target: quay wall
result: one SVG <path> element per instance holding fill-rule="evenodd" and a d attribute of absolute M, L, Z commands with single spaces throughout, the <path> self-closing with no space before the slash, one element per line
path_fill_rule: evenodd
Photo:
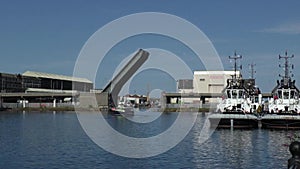
<path fill-rule="evenodd" d="M 38 108 L 42 107 L 46 108 L 50 108 L 54 107 L 54 104 L 52 103 L 25 103 L 25 107 L 34 108 Z M 5 108 L 9 108 L 13 109 L 18 108 L 23 108 L 23 104 L 21 103 L 2 103 L 2 107 Z M 74 106 L 74 104 L 70 103 L 57 103 L 56 102 L 55 107 L 60 108 L 73 108 Z"/>

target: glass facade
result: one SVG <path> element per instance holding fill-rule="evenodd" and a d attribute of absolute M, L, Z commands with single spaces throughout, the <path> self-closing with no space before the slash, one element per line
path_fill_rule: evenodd
<path fill-rule="evenodd" d="M 88 92 L 92 89 L 93 89 L 93 83 L 89 83 L 73 81 L 69 80 L 63 80 L 51 78 L 34 77 L 28 76 L 24 76 L 20 74 L 14 74 L 0 73 L 0 89 L 1 93 L 7 93 L 24 92 L 29 88 L 47 89 L 58 90 L 74 90 Z"/>

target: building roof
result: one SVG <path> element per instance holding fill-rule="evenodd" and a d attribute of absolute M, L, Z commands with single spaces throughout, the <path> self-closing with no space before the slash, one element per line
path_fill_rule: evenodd
<path fill-rule="evenodd" d="M 89 79 L 75 77 L 62 75 L 53 74 L 40 72 L 28 71 L 27 71 L 23 73 L 23 76 L 37 77 L 42 78 L 56 79 L 61 80 L 72 81 L 86 83 L 92 83 L 92 81 L 88 80 Z"/>
<path fill-rule="evenodd" d="M 60 90 L 50 89 L 34 88 L 27 88 L 26 90 L 26 94 L 27 92 L 31 93 L 30 92 L 47 93 L 74 93 L 74 94 L 78 91 L 72 90 Z"/>
<path fill-rule="evenodd" d="M 194 71 L 194 75 L 202 75 L 206 74 L 204 75 L 211 74 L 219 74 L 230 75 L 234 74 L 234 71 Z M 236 71 L 237 74 L 240 74 L 240 71 Z"/>

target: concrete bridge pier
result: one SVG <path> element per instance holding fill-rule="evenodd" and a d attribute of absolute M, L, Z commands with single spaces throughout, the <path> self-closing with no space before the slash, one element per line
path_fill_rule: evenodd
<path fill-rule="evenodd" d="M 24 98 L 22 101 L 22 107 L 25 108 L 26 106 L 26 100 Z"/>
<path fill-rule="evenodd" d="M 56 105 L 56 98 L 54 98 L 53 101 L 53 106 L 55 109 Z"/>

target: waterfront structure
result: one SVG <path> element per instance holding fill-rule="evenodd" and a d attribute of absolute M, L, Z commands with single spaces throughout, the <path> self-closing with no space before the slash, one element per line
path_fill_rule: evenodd
<path fill-rule="evenodd" d="M 37 107 L 43 102 L 52 103 L 54 108 L 57 102 L 62 103 L 66 101 L 70 103 L 75 104 L 81 107 L 90 108 L 101 108 L 105 109 L 115 107 L 117 102 L 117 97 L 120 90 L 127 81 L 148 58 L 149 54 L 147 51 L 140 49 L 134 56 L 112 80 L 100 91 L 93 89 L 93 84 L 90 80 L 83 78 L 68 76 L 47 73 L 28 71 L 22 74 L 12 75 L 14 74 L 0 74 L 0 87 L 1 91 L 0 96 L 0 107 L 13 107 L 7 104 L 5 106 L 4 103 L 9 103 L 18 105 L 18 103 L 22 103 L 23 108 L 28 106 L 25 104 L 36 103 Z"/>
<path fill-rule="evenodd" d="M 118 95 L 120 92 L 123 86 L 131 77 L 145 62 L 148 58 L 150 53 L 142 49 L 139 49 L 135 54 L 127 63 L 113 78 L 104 88 L 101 93 L 103 94 L 107 94 L 108 96 L 108 104 L 107 106 L 109 110 L 113 110 L 112 113 L 116 113 L 119 111 L 115 111 L 118 105 Z"/>
<path fill-rule="evenodd" d="M 232 78 L 232 76 L 237 75 L 235 76 L 240 76 L 240 71 L 198 71 L 194 71 L 193 85 L 194 87 L 193 92 L 196 93 L 221 93 L 224 88 L 225 88 L 227 84 L 227 80 Z"/>
<path fill-rule="evenodd" d="M 189 94 L 193 94 L 194 90 L 193 83 L 193 79 L 180 79 L 178 80 L 177 81 L 177 91 L 179 94 L 183 94 L 187 93 Z M 179 100 L 179 98 L 172 98 L 170 101 L 171 104 L 175 104 L 179 102 L 181 103 L 179 104 L 190 104 L 188 105 L 195 104 L 199 104 L 200 102 L 199 98 L 182 98 L 182 96 Z"/>
<path fill-rule="evenodd" d="M 22 74 L 18 74 L 0 73 L 0 107 L 14 108 L 21 107 L 40 107 L 42 102 L 45 106 L 47 102 L 47 104 L 52 107 L 56 107 L 57 103 L 63 104 L 64 103 L 70 103 L 72 105 L 78 101 L 78 92 L 90 92 L 91 89 L 93 89 L 93 83 L 87 79 L 68 76 L 45 73 L 28 71 Z M 69 106 L 68 104 L 63 106 Z"/>
<path fill-rule="evenodd" d="M 145 95 L 141 95 L 133 94 L 135 95 L 128 94 L 127 95 L 120 97 L 118 105 L 122 105 L 130 107 L 134 107 L 145 106 L 149 104 L 148 101 L 148 97 Z"/>
<path fill-rule="evenodd" d="M 58 90 L 72 90 L 84 92 L 90 92 L 91 89 L 93 89 L 93 84 L 90 80 L 83 78 L 74 77 L 70 76 L 61 75 L 46 73 L 30 71 L 25 71 L 27 72 L 23 73 L 23 76 L 28 77 L 36 78 L 40 79 L 41 83 L 39 88 L 43 89 Z M 38 87 L 33 87 L 36 88 Z"/>
<path fill-rule="evenodd" d="M 287 52 L 285 52 L 285 56 L 280 56 L 279 54 L 279 59 L 284 59 L 285 61 L 282 67 L 281 65 L 279 66 L 284 68 L 284 75 L 279 76 L 283 78 L 279 81 L 278 79 L 276 87 L 272 90 L 272 94 L 273 98 L 269 101 L 269 112 L 272 113 L 300 113 L 299 92 L 300 92 L 298 88 L 297 88 L 295 84 L 295 80 L 291 80 L 293 75 L 290 75 L 291 71 L 290 69 L 293 69 L 294 65 L 289 63 L 289 59 L 293 58 L 294 56 L 295 55 L 289 56 L 287 54 Z"/>
<path fill-rule="evenodd" d="M 193 79 L 181 79 L 177 80 L 177 93 L 162 93 L 161 104 L 162 108 L 169 107 L 176 107 L 176 104 L 180 104 L 189 107 L 204 107 L 203 103 L 216 104 L 221 101 L 222 91 L 226 86 L 226 81 L 234 76 L 235 72 L 233 71 L 194 71 Z M 240 75 L 240 71 L 236 71 L 236 75 Z M 210 107 L 210 105 L 207 106 Z"/>
<path fill-rule="evenodd" d="M 72 91 L 72 90 L 76 91 L 89 92 L 93 87 L 93 83 L 89 80 L 84 78 L 80 78 L 68 76 L 54 74 L 30 71 L 26 71 L 26 72 L 22 74 L 18 74 L 0 73 L 0 87 L 1 93 L 6 93 L 29 92 L 51 92 L 68 91 Z"/>
<path fill-rule="evenodd" d="M 177 81 L 177 92 L 182 93 L 193 93 L 193 88 L 194 90 L 193 83 L 193 79 L 180 79 L 178 80 Z"/>
<path fill-rule="evenodd" d="M 0 89 L 1 93 L 8 93 L 23 92 L 27 89 L 25 88 L 40 88 L 41 86 L 41 81 L 39 78 L 33 77 L 23 76 L 20 74 L 14 74 L 4 73 L 0 73 Z"/>
<path fill-rule="evenodd" d="M 20 75 L 9 74 L 5 73 L 1 73 L 0 76 L 0 85 L 1 93 L 4 92 L 20 92 L 20 91 L 22 88 L 22 80 Z"/>

